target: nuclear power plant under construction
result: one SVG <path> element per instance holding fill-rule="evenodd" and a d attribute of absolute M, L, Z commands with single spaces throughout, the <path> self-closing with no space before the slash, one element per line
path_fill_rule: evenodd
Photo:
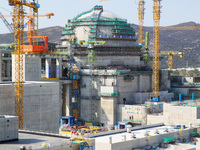
<path fill-rule="evenodd" d="M 198 94 L 198 84 L 195 84 L 195 79 L 198 83 L 198 77 L 171 76 L 172 71 L 162 68 L 163 59 L 162 55 L 157 55 L 155 50 L 151 53 L 148 47 L 148 31 L 146 35 L 146 45 L 144 46 L 141 35 L 136 35 L 137 32 L 126 19 L 119 18 L 115 15 L 104 10 L 102 6 L 95 5 L 91 10 L 83 12 L 72 19 L 68 19 L 67 24 L 63 27 L 60 44 L 49 42 L 48 35 L 39 36 L 37 23 L 39 4 L 35 2 L 8 0 L 10 6 L 14 6 L 14 33 L 15 43 L 5 44 L 0 44 L 0 92 L 0 149 L 65 149 L 76 150 L 93 149 L 97 150 L 162 149 L 172 148 L 183 149 L 198 149 L 200 128 L 200 116 Z M 29 16 L 28 30 L 27 34 L 29 39 L 27 43 L 23 42 L 23 38 L 19 37 L 23 34 L 22 22 L 16 19 L 16 15 L 23 20 L 24 12 L 17 11 L 24 7 L 28 7 L 32 10 Z M 138 6 L 143 6 L 145 0 L 139 0 Z M 143 31 L 140 23 L 139 30 L 139 34 Z M 174 81 L 180 81 L 178 86 Z M 154 0 L 155 3 L 161 0 Z M 48 14 L 49 17 L 55 14 Z M 176 54 L 184 55 L 177 52 Z M 193 83 L 189 85 L 193 79 Z"/>

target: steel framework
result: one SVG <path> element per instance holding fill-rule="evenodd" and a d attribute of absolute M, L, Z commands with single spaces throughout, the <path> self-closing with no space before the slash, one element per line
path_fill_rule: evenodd
<path fill-rule="evenodd" d="M 144 28 L 143 26 L 144 24 L 144 9 L 145 11 L 144 4 L 145 4 L 144 0 L 139 0 L 138 5 L 138 12 L 139 26 L 139 32 L 138 36 L 139 34 L 139 39 L 138 39 L 140 44 L 142 44 L 144 41 L 144 30 L 143 32 Z"/>
<path fill-rule="evenodd" d="M 26 6 L 32 8 L 36 13 L 39 7 L 35 2 L 34 0 L 33 3 L 32 3 L 28 1 L 14 0 L 8 0 L 10 6 L 14 6 L 13 15 L 14 34 L 15 52 L 15 115 L 19 117 L 19 120 L 18 125 L 19 129 L 23 129 L 24 127 L 24 87 L 23 82 L 24 84 L 23 71 L 23 54 L 21 50 L 21 46 L 23 45 L 24 25 L 24 21 L 25 13 L 23 7 L 24 6 Z"/>
<path fill-rule="evenodd" d="M 175 51 L 160 51 L 160 53 L 164 55 L 168 55 L 169 57 L 168 61 L 169 65 L 169 69 L 172 70 L 173 68 L 173 56 L 176 55 L 180 55 L 178 56 L 183 57 L 183 52 Z"/>
<path fill-rule="evenodd" d="M 152 83 L 153 81 L 152 86 L 153 84 L 152 90 L 152 94 L 154 101 L 158 101 L 159 95 L 159 33 L 160 17 L 160 1 L 162 0 L 153 0 L 153 76 Z"/>

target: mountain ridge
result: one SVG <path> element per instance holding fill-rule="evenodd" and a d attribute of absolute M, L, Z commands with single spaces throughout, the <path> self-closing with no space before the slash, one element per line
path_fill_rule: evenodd
<path fill-rule="evenodd" d="M 172 31 L 168 30 L 166 31 L 160 31 L 160 41 L 159 46 L 160 44 L 160 50 L 164 50 L 171 51 L 169 50 L 179 51 L 184 53 L 184 57 L 183 58 L 177 57 L 179 56 L 174 56 L 174 68 L 186 67 L 186 63 L 190 67 L 200 67 L 200 31 L 186 31 L 178 30 Z M 52 26 L 54 27 L 50 27 L 39 29 L 39 35 L 45 35 L 49 36 L 50 42 L 57 43 L 57 44 L 61 43 L 61 40 L 60 40 L 62 32 L 62 27 L 60 26 Z M 0 34 L 0 44 L 5 43 L 14 43 L 14 38 L 13 34 L 9 33 L 5 34 Z M 149 26 L 144 26 L 144 33 L 148 31 L 149 31 L 149 46 L 150 52 L 152 51 L 153 43 L 153 27 Z M 190 21 L 191 22 L 186 22 L 174 25 L 170 25 L 173 26 L 199 26 L 200 24 Z M 138 34 L 138 25 L 134 24 L 130 25 L 135 29 L 136 33 L 137 36 Z M 163 63 L 165 68 L 167 68 L 168 60 L 167 58 L 162 61 L 166 61 L 166 63 Z M 24 42 L 26 42 L 27 41 L 26 32 L 24 34 Z"/>

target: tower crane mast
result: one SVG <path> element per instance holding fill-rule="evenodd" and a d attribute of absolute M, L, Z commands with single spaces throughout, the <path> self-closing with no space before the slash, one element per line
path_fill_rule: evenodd
<path fill-rule="evenodd" d="M 139 37 L 139 45 L 143 45 L 144 39 L 144 26 L 143 28 L 144 22 L 144 9 L 145 11 L 144 4 L 145 4 L 144 0 L 139 0 L 138 5 L 138 12 L 139 26 L 139 35 L 138 33 Z"/>
<path fill-rule="evenodd" d="M 14 35 L 15 51 L 15 114 L 17 117 L 18 115 L 19 121 L 18 125 L 19 129 L 23 129 L 24 125 L 24 88 L 23 81 L 24 83 L 23 74 L 23 54 L 20 47 L 23 45 L 24 21 L 25 13 L 23 7 L 24 6 L 26 6 L 33 9 L 36 14 L 37 14 L 39 6 L 39 4 L 34 2 L 36 1 L 34 0 L 31 2 L 24 0 L 8 0 L 9 4 L 9 5 L 14 7 L 13 14 Z"/>
<path fill-rule="evenodd" d="M 173 56 L 176 55 L 180 55 L 178 56 L 183 57 L 183 52 L 175 51 L 160 51 L 160 54 L 167 55 L 169 56 L 168 62 L 169 66 L 169 69 L 172 70 L 173 68 Z"/>
<path fill-rule="evenodd" d="M 161 9 L 160 2 L 162 0 L 153 0 L 153 76 L 152 83 L 153 81 L 152 85 L 153 85 L 152 89 L 152 93 L 153 101 L 159 101 L 159 34 L 160 18 L 160 7 Z"/>

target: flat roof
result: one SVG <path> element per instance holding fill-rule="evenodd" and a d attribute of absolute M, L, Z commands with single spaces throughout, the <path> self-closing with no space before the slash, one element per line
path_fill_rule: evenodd
<path fill-rule="evenodd" d="M 150 134 L 150 136 L 154 136 L 158 135 L 158 134 L 154 133 L 156 130 L 157 129 L 159 131 L 159 136 L 161 134 L 166 134 L 166 132 L 163 131 L 167 128 L 168 128 L 168 132 L 167 133 L 180 131 L 178 130 L 180 129 L 175 129 L 174 127 L 170 126 L 165 126 L 164 124 L 164 126 L 148 128 L 144 129 L 136 130 L 130 132 L 132 133 L 124 132 L 116 134 L 105 135 L 103 136 L 93 138 L 98 142 L 107 143 L 109 143 L 109 137 L 112 137 L 112 143 L 115 143 L 122 142 L 122 136 L 126 135 L 126 141 L 133 140 L 132 136 L 134 132 L 135 137 L 136 135 L 136 140 L 140 138 L 142 138 L 146 137 L 145 134 L 148 131 Z"/>
<path fill-rule="evenodd" d="M 177 101 L 175 102 L 171 102 L 171 104 L 173 104 L 175 106 L 182 106 L 195 107 L 200 107 L 200 100 L 185 100 L 181 102 Z"/>
<path fill-rule="evenodd" d="M 20 133 L 19 134 L 19 139 L 20 140 L 16 141 L 1 143 L 0 145 L 0 149 L 3 150 L 14 150 L 18 149 L 22 146 L 26 146 L 28 148 L 30 146 L 33 148 L 31 149 L 40 148 L 41 148 L 43 143 L 46 143 L 48 145 L 53 146 L 62 144 L 65 145 L 69 144 L 69 140 L 67 138 L 61 137 L 57 137 L 41 135 L 34 134 Z"/>

